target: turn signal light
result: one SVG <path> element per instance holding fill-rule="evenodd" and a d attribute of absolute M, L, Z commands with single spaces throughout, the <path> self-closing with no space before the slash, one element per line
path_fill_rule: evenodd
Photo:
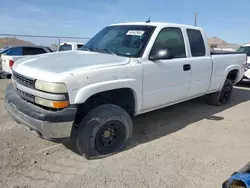
<path fill-rule="evenodd" d="M 40 105 L 43 106 L 44 106 L 57 109 L 61 109 L 65 108 L 69 106 L 69 101 L 53 101 L 46 99 L 38 97 L 35 97 L 35 103 Z"/>
<path fill-rule="evenodd" d="M 65 108 L 69 106 L 69 102 L 67 101 L 53 101 L 55 102 L 51 102 L 53 103 L 53 107 L 57 109 L 61 109 Z"/>

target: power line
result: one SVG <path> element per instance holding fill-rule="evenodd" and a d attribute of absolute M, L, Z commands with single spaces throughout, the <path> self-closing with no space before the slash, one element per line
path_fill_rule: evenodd
<path fill-rule="evenodd" d="M 79 39 L 89 39 L 91 38 L 85 37 L 79 37 L 65 36 L 50 36 L 36 35 L 26 35 L 16 34 L 12 34 L 0 33 L 0 36 L 6 36 L 17 37 L 15 36 L 24 37 L 34 37 L 49 38 L 64 38 Z"/>

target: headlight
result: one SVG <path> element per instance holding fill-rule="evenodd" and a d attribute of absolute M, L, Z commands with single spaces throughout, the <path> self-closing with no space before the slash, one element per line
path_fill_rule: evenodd
<path fill-rule="evenodd" d="M 65 108 L 69 106 L 69 101 L 53 101 L 45 99 L 39 97 L 35 97 L 35 103 L 40 105 L 43 106 L 44 106 L 57 109 L 61 109 Z"/>
<path fill-rule="evenodd" d="M 35 88 L 39 90 L 45 91 L 53 93 L 67 93 L 67 89 L 65 84 L 63 83 L 55 83 L 49 82 L 38 80 L 36 80 L 35 83 Z"/>

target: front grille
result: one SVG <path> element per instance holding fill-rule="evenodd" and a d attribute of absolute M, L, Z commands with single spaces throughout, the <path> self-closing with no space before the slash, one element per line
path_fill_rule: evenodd
<path fill-rule="evenodd" d="M 30 88 L 34 88 L 35 86 L 35 79 L 32 79 L 22 75 L 13 71 L 12 70 L 13 77 L 17 82 L 18 83 L 22 85 L 26 86 Z"/>
<path fill-rule="evenodd" d="M 18 89 L 16 89 L 17 93 L 24 99 L 30 102 L 34 103 L 35 101 L 35 96 L 25 92 Z"/>

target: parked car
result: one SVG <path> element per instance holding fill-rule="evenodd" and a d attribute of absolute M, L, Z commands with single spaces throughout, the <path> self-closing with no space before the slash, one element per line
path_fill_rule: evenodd
<path fill-rule="evenodd" d="M 8 49 L 10 47 L 4 47 L 6 48 L 1 48 L 0 51 L 0 72 L 2 69 L 2 59 L 1 55 L 4 54 L 5 54 L 5 53 Z"/>
<path fill-rule="evenodd" d="M 245 72 L 243 77 L 241 81 L 244 82 L 249 82 L 250 80 L 250 44 L 246 44 L 242 46 L 237 49 L 236 51 L 241 52 L 243 52 L 247 54 L 247 64 Z"/>
<path fill-rule="evenodd" d="M 63 42 L 65 43 L 61 43 L 58 49 L 58 51 L 65 51 L 76 50 L 82 47 L 83 46 L 85 45 L 82 43 L 68 42 Z"/>
<path fill-rule="evenodd" d="M 2 62 L 2 69 L 5 73 L 10 74 L 12 74 L 12 67 L 16 60 L 26 57 L 36 55 L 38 54 L 49 53 L 53 51 L 48 47 L 42 46 L 14 46 L 16 47 L 11 47 L 6 50 L 1 54 Z"/>
<path fill-rule="evenodd" d="M 53 141 L 58 140 L 71 139 L 80 154 L 89 159 L 111 155 L 123 149 L 125 145 L 132 135 L 133 129 L 132 117 L 151 111 L 205 95 L 209 104 L 217 106 L 227 104 L 230 100 L 234 84 L 240 81 L 243 75 L 246 64 L 246 54 L 239 52 L 210 52 L 207 38 L 202 28 L 192 26 L 166 23 L 124 23 L 107 26 L 93 37 L 84 47 L 76 51 L 64 52 L 49 54 L 45 56 L 39 55 L 35 58 L 27 58 L 19 60 L 13 65 L 13 82 L 6 88 L 5 99 L 6 108 L 15 120 L 27 127 L 39 137 Z"/>

